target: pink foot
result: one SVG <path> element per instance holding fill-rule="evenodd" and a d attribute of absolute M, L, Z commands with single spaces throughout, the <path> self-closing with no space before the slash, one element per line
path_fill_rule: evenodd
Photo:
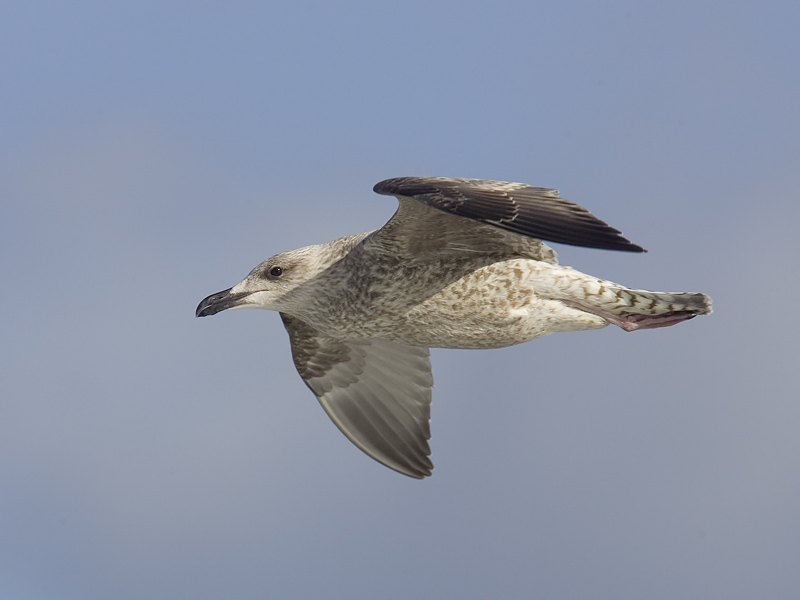
<path fill-rule="evenodd" d="M 686 312 L 673 312 L 660 315 L 623 315 L 619 316 L 615 315 L 601 315 L 612 323 L 622 328 L 626 331 L 632 331 L 642 329 L 650 329 L 670 326 L 695 317 L 695 314 Z"/>
<path fill-rule="evenodd" d="M 596 315 L 620 327 L 626 331 L 649 329 L 671 326 L 684 321 L 696 317 L 695 313 L 685 311 L 679 312 L 671 312 L 658 315 L 625 314 L 621 315 L 617 315 L 594 308 L 590 308 L 573 301 L 565 300 L 561 300 L 565 305 Z"/>

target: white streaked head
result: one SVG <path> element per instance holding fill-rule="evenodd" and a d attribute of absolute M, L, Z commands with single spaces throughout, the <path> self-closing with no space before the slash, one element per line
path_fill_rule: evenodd
<path fill-rule="evenodd" d="M 290 310 L 302 302 L 303 294 L 298 293 L 298 288 L 328 267 L 331 261 L 325 261 L 319 246 L 310 246 L 275 255 L 259 264 L 237 285 L 207 297 L 197 307 L 196 316 L 209 316 L 225 310 L 237 308 L 257 308 L 280 311 Z"/>

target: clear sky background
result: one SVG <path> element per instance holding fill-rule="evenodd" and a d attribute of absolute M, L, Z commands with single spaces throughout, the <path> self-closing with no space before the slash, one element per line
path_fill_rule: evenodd
<path fill-rule="evenodd" d="M 796 598 L 800 585 L 800 203 L 800 4 L 794 1 L 320 2 L 4 2 L 0 24 L 0 600 L 275 598 L 392 599 L 564 598 L 629 600 Z M 562 263 L 633 287 L 709 293 L 717 312 L 669 329 L 627 333 L 617 328 L 558 335 L 494 352 L 434 350 L 433 478 L 420 482 L 396 474 L 363 455 L 334 427 L 295 372 L 280 318 L 269 312 L 235 311 L 198 321 L 193 312 L 201 298 L 238 282 L 256 264 L 274 253 L 378 227 L 394 213 L 396 201 L 370 192 L 377 180 L 407 174 L 501 179 L 557 188 L 650 250 L 644 256 L 557 246 Z"/>

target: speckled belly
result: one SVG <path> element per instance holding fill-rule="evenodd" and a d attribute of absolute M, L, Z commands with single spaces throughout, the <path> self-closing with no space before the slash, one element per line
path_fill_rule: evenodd
<path fill-rule="evenodd" d="M 609 324 L 606 320 L 578 309 L 569 307 L 558 300 L 543 297 L 537 293 L 536 284 L 537 273 L 536 261 L 517 259 L 494 264 L 480 269 L 457 281 L 409 310 L 389 337 L 409 344 L 432 347 L 475 349 L 500 348 L 525 342 L 551 333 L 599 328 Z"/>

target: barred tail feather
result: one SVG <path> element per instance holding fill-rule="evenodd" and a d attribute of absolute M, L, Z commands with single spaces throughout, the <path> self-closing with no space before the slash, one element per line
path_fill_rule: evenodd
<path fill-rule="evenodd" d="M 587 296 L 581 303 L 565 299 L 564 303 L 571 307 L 580 309 L 603 318 L 627 331 L 658 328 L 674 325 L 699 315 L 711 314 L 712 310 L 710 297 L 701 293 L 670 293 L 628 289 L 615 285 L 606 287 L 597 297 Z M 609 292 L 613 293 L 614 301 L 609 302 Z"/>

